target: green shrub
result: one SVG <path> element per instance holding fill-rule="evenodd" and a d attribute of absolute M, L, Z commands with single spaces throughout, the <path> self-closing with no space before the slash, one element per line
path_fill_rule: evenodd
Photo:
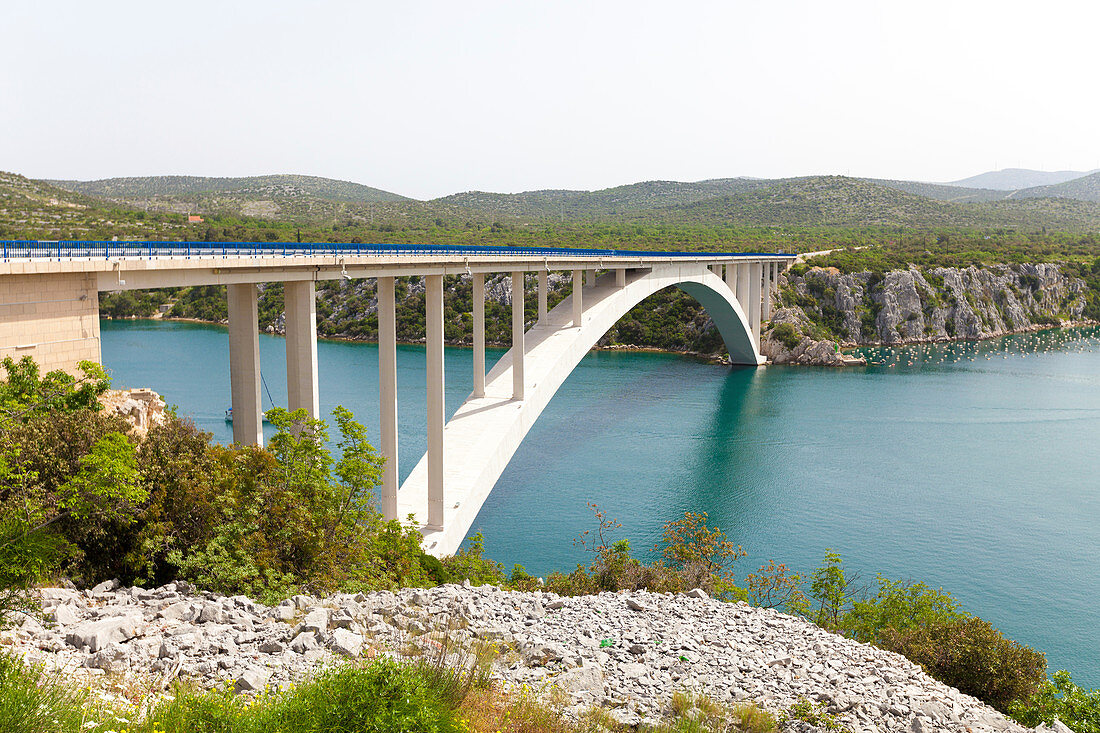
<path fill-rule="evenodd" d="M 894 632 L 904 632 L 914 628 L 948 623 L 968 618 L 959 609 L 957 600 L 940 589 L 934 589 L 922 583 L 909 583 L 894 581 L 878 576 L 879 590 L 875 597 L 854 602 L 850 611 L 845 615 L 840 624 L 844 632 L 862 642 L 879 643 L 881 631 L 888 629 Z"/>
<path fill-rule="evenodd" d="M 584 595 L 610 591 L 646 589 L 655 592 L 672 593 L 701 588 L 713 596 L 739 600 L 745 598 L 744 591 L 736 586 L 732 570 L 732 563 L 745 554 L 742 548 L 730 542 L 720 530 L 706 526 L 707 514 L 686 512 L 682 519 L 667 523 L 664 527 L 664 540 L 654 548 L 663 558 L 647 565 L 630 555 L 630 542 L 625 539 L 612 540 L 612 533 L 621 526 L 595 505 L 589 504 L 597 520 L 597 531 L 586 530 L 573 542 L 592 555 L 591 563 L 578 565 L 575 570 L 567 574 L 554 571 L 546 579 L 546 589 L 560 595 Z"/>
<path fill-rule="evenodd" d="M 814 596 L 826 599 L 811 618 L 827 628 L 836 630 L 860 641 L 899 653 L 923 667 L 928 674 L 971 695 L 1004 712 L 1013 701 L 1028 699 L 1045 679 L 1045 657 L 1032 649 L 1005 638 L 987 622 L 963 613 L 951 595 L 923 584 L 895 581 L 879 576 L 877 595 L 852 601 L 847 608 L 843 589 L 851 584 L 844 576 L 839 557 L 830 552 L 825 567 L 814 572 Z"/>
<path fill-rule="evenodd" d="M 194 540 L 194 545 L 174 547 L 165 556 L 183 578 L 226 595 L 242 593 L 271 603 L 299 590 L 322 596 L 340 589 L 351 592 L 426 584 L 429 579 L 421 564 L 420 533 L 395 521 L 385 522 L 373 504 L 373 491 L 380 481 L 382 460 L 365 439 L 365 430 L 340 406 L 333 413 L 339 432 L 339 461 L 326 449 L 327 431 L 323 421 L 309 419 L 305 411 L 271 410 L 267 417 L 277 429 L 268 449 L 211 447 L 215 476 L 198 490 L 212 492 L 191 501 L 209 509 L 209 533 Z"/>
<path fill-rule="evenodd" d="M 383 659 L 362 667 L 346 667 L 325 672 L 315 679 L 286 692 L 264 694 L 252 700 L 226 690 L 206 691 L 178 690 L 173 699 L 156 707 L 140 725 L 130 725 L 131 733 L 144 733 L 158 730 L 170 733 L 332 733 L 339 731 L 384 731 L 388 733 L 458 733 L 462 728 L 450 705 L 424 669 Z"/>
<path fill-rule="evenodd" d="M 453 555 L 442 559 L 443 566 L 454 582 L 469 580 L 472 585 L 502 585 L 505 581 L 504 568 L 502 564 L 484 556 L 484 539 L 481 533 L 477 532 L 469 540 L 469 544 Z"/>
<path fill-rule="evenodd" d="M 851 608 L 856 596 L 861 592 L 856 586 L 856 578 L 847 575 L 840 555 L 827 548 L 824 564 L 810 573 L 810 587 L 807 617 L 816 624 L 832 631 L 841 630 L 842 620 Z"/>
<path fill-rule="evenodd" d="M 772 332 L 772 336 L 778 340 L 788 349 L 793 349 L 797 347 L 803 338 L 791 323 L 780 323 L 773 327 Z"/>
<path fill-rule="evenodd" d="M 327 733 L 331 731 L 385 731 L 389 733 L 458 733 L 462 728 L 440 690 L 431 684 L 423 670 L 386 660 L 376 662 L 364 668 L 347 668 L 326 674 L 312 682 L 257 708 L 247 729 L 256 733 L 271 731 L 285 731 L 297 733 Z"/>
<path fill-rule="evenodd" d="M 779 719 L 779 724 L 785 728 L 796 722 L 806 723 L 818 729 L 839 733 L 846 733 L 849 729 L 841 724 L 835 715 L 828 712 L 826 702 L 820 701 L 815 703 L 806 698 L 802 698 L 788 709 Z"/>
<path fill-rule="evenodd" d="M 964 618 L 936 622 L 923 626 L 915 626 L 905 631 L 886 629 L 879 631 L 876 644 L 882 648 L 899 653 L 921 666 L 931 676 L 977 698 L 1003 712 L 1007 712 L 1014 702 L 1030 700 L 1039 690 L 1045 679 L 1046 660 L 1043 654 L 1006 638 L 989 623 L 979 618 Z"/>
<path fill-rule="evenodd" d="M 453 582 L 453 578 L 439 559 L 426 553 L 422 553 L 419 558 L 420 567 L 428 577 L 436 584 L 443 584 Z"/>
<path fill-rule="evenodd" d="M 88 361 L 80 361 L 77 366 L 82 375 L 78 378 L 60 370 L 51 371 L 41 378 L 39 367 L 32 357 L 25 356 L 17 363 L 10 357 L 5 357 L 0 363 L 6 374 L 6 379 L 0 383 L 0 426 L 21 420 L 37 412 L 70 412 L 83 409 L 97 411 L 101 409 L 97 398 L 109 388 L 110 380 L 101 365 Z"/>
<path fill-rule="evenodd" d="M 1077 733 L 1100 733 L 1100 689 L 1086 690 L 1073 683 L 1070 674 L 1065 671 L 1057 671 L 1047 680 L 1034 695 L 1025 701 L 1017 701 L 1010 706 L 1009 713 L 1019 722 L 1028 727 L 1036 727 L 1041 724 L 1052 726 L 1056 719 Z"/>
<path fill-rule="evenodd" d="M 163 425 L 151 427 L 138 449 L 138 469 L 149 494 L 147 503 L 142 507 L 123 554 L 126 563 L 117 575 L 125 583 L 141 582 L 156 586 L 171 582 L 177 576 L 177 568 L 167 560 L 169 551 L 196 547 L 211 535 L 218 519 L 215 501 L 221 471 L 217 451 L 210 449 L 210 434 L 198 430 L 190 420 L 170 419 Z"/>
<path fill-rule="evenodd" d="M 515 564 L 507 580 L 508 587 L 514 590 L 528 591 L 532 591 L 540 589 L 541 585 L 538 578 L 531 576 L 527 571 L 525 567 L 519 564 Z"/>

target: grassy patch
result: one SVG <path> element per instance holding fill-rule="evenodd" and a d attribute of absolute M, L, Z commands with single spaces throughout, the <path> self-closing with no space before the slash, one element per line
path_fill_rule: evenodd
<path fill-rule="evenodd" d="M 38 667 L 6 654 L 0 654 L 0 732 L 9 733 L 90 733 L 85 724 L 90 720 L 97 720 L 101 712 L 96 710 L 88 691 L 65 684 L 60 675 L 51 674 Z M 91 733 L 105 729 L 100 726 L 90 729 Z"/>

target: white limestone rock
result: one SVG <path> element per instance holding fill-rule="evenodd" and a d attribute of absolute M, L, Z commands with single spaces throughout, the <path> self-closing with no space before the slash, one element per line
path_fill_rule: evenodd
<path fill-rule="evenodd" d="M 328 645 L 332 650 L 343 656 L 353 658 L 358 657 L 363 647 L 364 639 L 361 635 L 353 633 L 343 628 L 337 628 L 332 634 L 329 640 Z"/>
<path fill-rule="evenodd" d="M 136 636 L 142 631 L 143 619 L 139 616 L 128 615 L 100 619 L 80 624 L 72 628 L 65 637 L 66 643 L 79 648 L 86 648 L 90 651 L 95 652 L 104 649 L 111 644 L 126 641 Z"/>

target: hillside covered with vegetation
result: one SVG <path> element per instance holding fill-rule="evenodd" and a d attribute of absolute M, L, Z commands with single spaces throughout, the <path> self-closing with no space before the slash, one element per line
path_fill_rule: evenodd
<path fill-rule="evenodd" d="M 194 213 L 212 217 L 243 217 L 344 232 L 343 237 L 381 234 L 365 241 L 383 241 L 386 235 L 409 229 L 467 230 L 476 225 L 519 228 L 638 223 L 656 226 L 699 226 L 740 227 L 797 225 L 925 227 L 1007 227 L 1025 231 L 1097 229 L 1100 225 L 1096 174 L 1022 191 L 905 181 L 849 178 L 842 176 L 811 176 L 781 179 L 731 178 L 693 182 L 647 181 L 594 191 L 540 190 L 517 193 L 462 192 L 423 202 L 360 184 L 314 177 L 282 175 L 245 178 L 160 177 L 108 179 L 97 181 L 48 181 L 44 184 L 95 197 L 102 202 L 149 212 Z M 1021 199 L 1037 199 L 1030 204 L 1018 205 Z"/>

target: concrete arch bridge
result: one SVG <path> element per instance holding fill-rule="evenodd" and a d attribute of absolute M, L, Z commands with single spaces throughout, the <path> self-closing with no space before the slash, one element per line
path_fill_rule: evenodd
<path fill-rule="evenodd" d="M 378 278 L 380 449 L 387 459 L 379 499 L 386 518 L 414 517 L 430 553 L 440 556 L 456 552 L 490 491 L 536 419 L 580 360 L 623 315 L 651 294 L 676 286 L 699 301 L 718 328 L 734 364 L 759 365 L 760 320 L 770 317 L 772 288 L 780 271 L 795 261 L 791 255 L 395 245 L 120 242 L 0 242 L 0 357 L 32 355 L 43 369 L 74 369 L 80 359 L 100 361 L 98 292 L 221 283 L 227 286 L 234 440 L 262 445 L 257 294 L 259 282 L 284 282 L 289 410 L 304 408 L 315 418 L 319 413 L 316 336 L 315 282 L 326 279 Z M 395 278 L 412 275 L 425 277 L 427 388 L 427 452 L 398 488 L 397 441 Z M 443 394 L 443 276 L 469 274 L 473 285 L 474 389 L 449 422 L 445 421 Z M 510 273 L 512 298 L 512 346 L 486 375 L 484 317 L 486 273 Z M 572 294 L 548 311 L 548 272 L 571 271 Z M 524 275 L 538 274 L 538 319 L 529 329 L 524 319 Z"/>

